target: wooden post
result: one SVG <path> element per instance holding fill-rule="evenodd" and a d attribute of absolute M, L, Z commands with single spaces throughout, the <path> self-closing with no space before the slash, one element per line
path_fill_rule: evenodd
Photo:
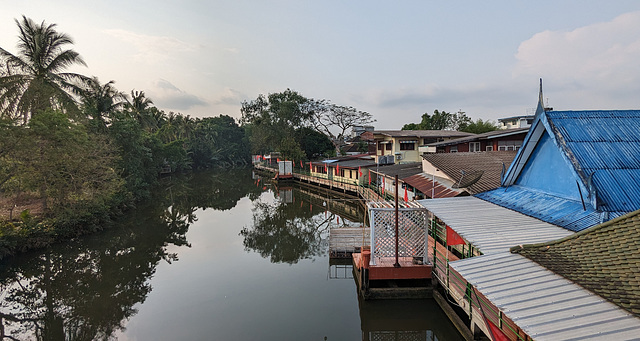
<path fill-rule="evenodd" d="M 395 178 L 395 262 L 394 267 L 398 268 L 399 266 L 400 268 L 399 259 L 399 238 L 398 234 L 399 230 L 399 222 L 398 193 L 398 176 L 396 173 Z"/>

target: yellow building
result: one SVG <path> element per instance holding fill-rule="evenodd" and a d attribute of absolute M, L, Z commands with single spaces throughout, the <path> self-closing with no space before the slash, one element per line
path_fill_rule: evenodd
<path fill-rule="evenodd" d="M 476 134 L 463 132 L 446 130 L 379 130 L 373 132 L 373 138 L 376 144 L 376 148 L 375 161 L 380 164 L 393 164 L 411 162 L 421 162 L 423 154 L 429 152 L 436 152 L 428 149 L 425 145 L 436 142 L 440 142 L 463 137 L 473 136 Z"/>

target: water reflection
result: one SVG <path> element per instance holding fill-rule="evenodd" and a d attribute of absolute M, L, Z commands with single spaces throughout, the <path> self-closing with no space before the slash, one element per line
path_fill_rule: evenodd
<path fill-rule="evenodd" d="M 168 252 L 168 245 L 188 246 L 186 235 L 190 225 L 196 220 L 195 211 L 199 208 L 213 208 L 217 210 L 232 209 L 240 199 L 248 195 L 256 197 L 264 190 L 254 187 L 249 172 L 217 172 L 194 174 L 187 177 L 163 179 L 164 186 L 154 193 L 153 200 L 120 221 L 117 226 L 102 233 L 51 247 L 42 252 L 18 256 L 0 263 L 0 288 L 2 296 L 0 307 L 0 339 L 24 340 L 28 339 L 45 340 L 83 340 L 108 339 L 117 331 L 123 329 L 125 321 L 137 312 L 135 305 L 144 302 L 151 289 L 149 282 L 161 260 L 171 262 L 178 259 L 177 254 Z"/>
<path fill-rule="evenodd" d="M 360 224 L 363 220 L 364 214 L 362 209 L 354 200 L 307 188 L 283 186 L 274 189 L 280 200 L 257 199 L 253 204 L 253 226 L 243 228 L 239 234 L 244 237 L 245 250 L 258 252 L 263 258 L 269 258 L 272 263 L 283 263 L 294 264 L 303 259 L 311 259 L 325 255 L 328 251 L 328 238 L 330 228 L 341 225 Z"/>
<path fill-rule="evenodd" d="M 362 224 L 362 207 L 352 201 L 308 188 L 271 188 L 249 171 L 232 172 L 209 172 L 164 179 L 152 202 L 140 207 L 105 232 L 0 262 L 0 339 L 21 340 L 104 340 L 119 337 L 126 340 L 167 339 L 321 339 L 325 336 L 331 339 L 395 340 L 404 339 L 400 336 L 415 336 L 421 340 L 458 340 L 457 336 L 433 302 L 358 302 L 350 263 L 329 263 L 327 242 L 330 227 Z M 162 316 L 158 306 L 169 312 L 180 311 L 182 316 Z M 221 219 L 220 211 L 232 210 Z M 201 212 L 211 208 L 217 212 Z M 227 261 L 230 254 L 235 262 Z"/>
<path fill-rule="evenodd" d="M 388 300 L 366 301 L 359 300 L 362 335 L 362 341 L 375 340 L 383 341 L 414 340 L 440 341 L 449 340 L 459 340 L 460 336 L 451 323 L 433 300 Z"/>

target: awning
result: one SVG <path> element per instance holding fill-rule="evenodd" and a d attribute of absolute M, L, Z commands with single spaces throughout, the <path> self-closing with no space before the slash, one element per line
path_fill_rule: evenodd
<path fill-rule="evenodd" d="M 449 226 L 461 236 L 484 254 L 508 251 L 512 247 L 524 244 L 535 244 L 559 239 L 575 233 L 560 227 L 474 197 L 457 197 L 451 198 L 419 200 L 419 203 Z"/>
<path fill-rule="evenodd" d="M 624 340 L 637 339 L 640 334 L 640 320 L 612 303 L 560 276 L 521 255 L 504 252 L 464 259 L 448 263 L 450 267 L 458 273 L 510 319 L 535 340 Z"/>

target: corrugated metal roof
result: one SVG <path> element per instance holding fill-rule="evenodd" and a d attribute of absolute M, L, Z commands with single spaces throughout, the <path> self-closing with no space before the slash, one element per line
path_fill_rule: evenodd
<path fill-rule="evenodd" d="M 425 173 L 420 173 L 403 179 L 404 182 L 415 188 L 424 194 L 429 197 L 438 198 L 445 198 L 454 197 L 465 193 L 465 191 L 461 190 L 452 189 L 442 184 L 437 181 L 433 181 L 432 177 Z"/>
<path fill-rule="evenodd" d="M 420 138 L 427 137 L 454 137 L 473 136 L 477 134 L 450 130 L 377 130 L 373 132 L 374 134 L 383 135 L 391 137 L 416 137 Z"/>
<path fill-rule="evenodd" d="M 552 111 L 546 113 L 556 134 L 560 135 L 566 147 L 575 157 L 579 171 L 586 179 L 593 173 L 592 181 L 600 204 L 598 209 L 611 212 L 634 211 L 640 208 L 640 110 L 617 110 L 615 111 Z"/>
<path fill-rule="evenodd" d="M 488 254 L 505 251 L 514 246 L 522 244 L 533 244 L 562 238 L 573 234 L 573 232 L 523 214 L 474 197 L 457 197 L 451 198 L 418 200 L 418 202 L 443 221 L 465 239 L 476 247 L 484 254 Z"/>
<path fill-rule="evenodd" d="M 640 253 L 637 252 L 640 245 L 640 210 L 639 210 L 560 240 L 539 244 L 513 248 L 512 252 L 525 256 L 557 274 L 562 276 L 603 297 L 640 318 Z"/>
<path fill-rule="evenodd" d="M 397 174 L 399 179 L 403 179 L 405 178 L 422 172 L 422 164 L 418 162 L 411 163 L 387 165 L 382 165 L 371 170 L 372 172 L 382 174 L 386 176 L 393 177 Z"/>
<path fill-rule="evenodd" d="M 490 139 L 508 136 L 520 134 L 523 134 L 523 139 L 530 127 L 524 128 L 519 128 L 499 130 L 492 131 L 480 134 L 474 136 L 458 138 L 446 141 L 430 143 L 428 146 L 436 146 L 434 147 L 452 145 L 468 142 L 482 140 L 488 140 Z"/>
<path fill-rule="evenodd" d="M 640 110 L 616 110 L 612 111 L 553 111 L 541 112 L 525 140 L 525 142 L 505 176 L 503 184 L 509 185 L 515 183 L 526 162 L 536 162 L 529 158 L 540 137 L 546 131 L 553 136 L 558 146 L 571 164 L 582 184 L 582 188 L 593 188 L 597 199 L 595 208 L 591 202 L 586 202 L 587 209 L 583 210 L 581 202 L 559 198 L 550 194 L 531 192 L 512 192 L 510 186 L 507 192 L 504 188 L 476 195 L 481 198 L 575 231 L 579 231 L 615 217 L 640 209 L 640 128 Z M 591 193 L 583 192 L 586 201 Z"/>
<path fill-rule="evenodd" d="M 638 339 L 640 335 L 640 320 L 613 304 L 522 256 L 508 252 L 501 252 L 452 262 L 449 265 L 529 335 L 536 340 L 623 340 Z"/>
<path fill-rule="evenodd" d="M 508 167 L 511 163 L 516 153 L 515 151 L 489 151 L 487 152 L 443 153 L 425 154 L 422 158 L 444 173 L 450 178 L 456 181 L 462 180 L 464 174 L 470 174 L 475 171 L 482 171 L 483 173 L 479 180 L 464 189 L 472 194 L 494 189 L 500 186 L 501 176 L 504 167 Z"/>
<path fill-rule="evenodd" d="M 604 214 L 593 209 L 588 205 L 582 206 L 582 202 L 570 200 L 545 193 L 544 192 L 531 190 L 517 185 L 513 185 L 507 188 L 502 187 L 494 190 L 477 194 L 474 196 L 476 197 L 549 223 L 577 232 L 623 214 L 619 212 Z"/>

